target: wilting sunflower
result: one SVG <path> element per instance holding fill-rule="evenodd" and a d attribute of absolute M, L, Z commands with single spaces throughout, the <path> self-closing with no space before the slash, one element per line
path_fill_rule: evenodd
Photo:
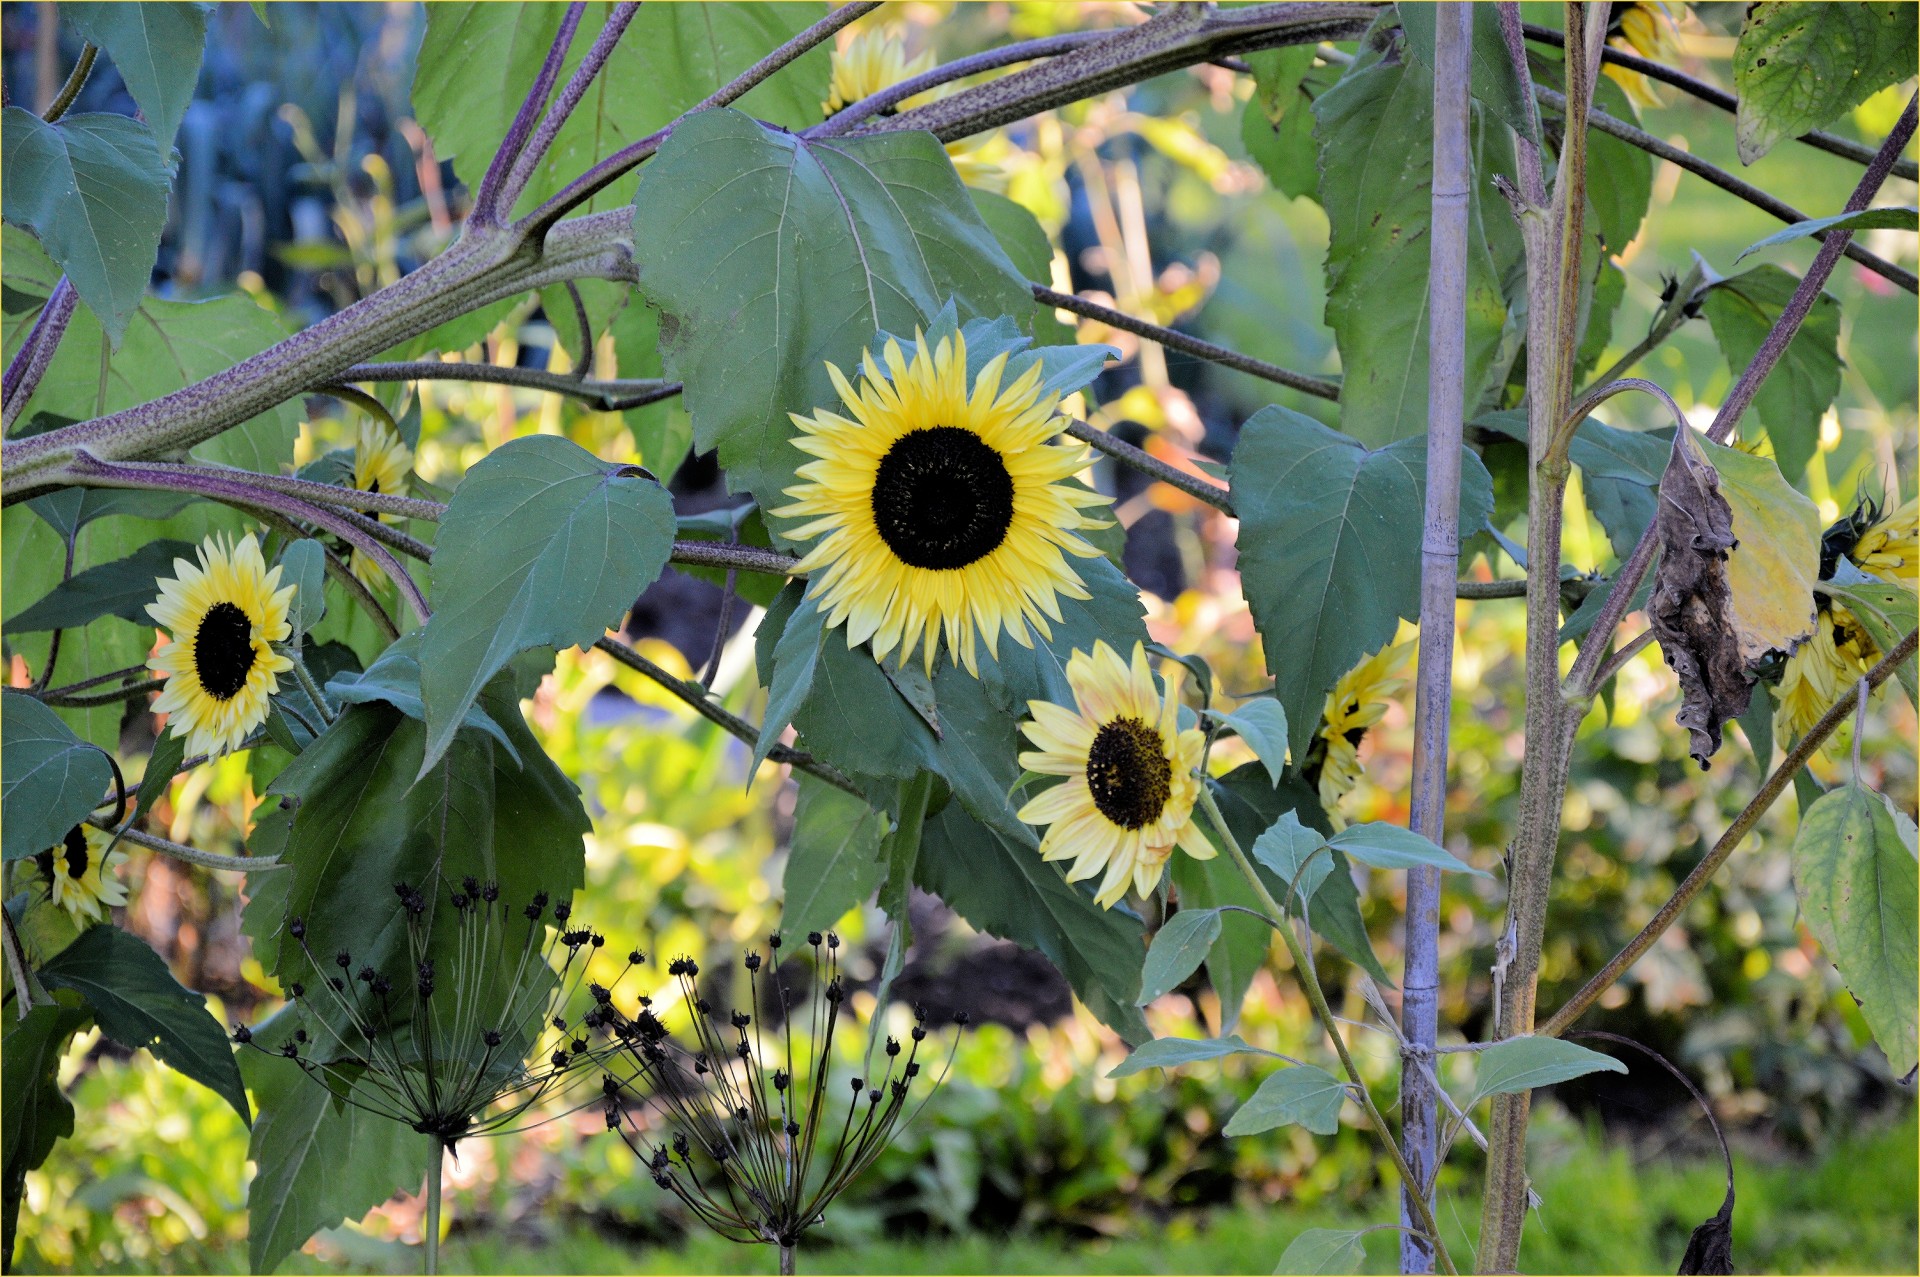
<path fill-rule="evenodd" d="M 410 449 L 386 423 L 364 418 L 359 425 L 353 460 L 353 487 L 361 491 L 404 496 L 413 459 Z M 351 552 L 350 565 L 353 575 L 370 588 L 375 588 L 387 580 L 384 571 L 371 556 L 356 548 Z"/>
<path fill-rule="evenodd" d="M 874 28 L 855 35 L 846 46 L 832 53 L 829 97 L 822 105 L 823 115 L 831 116 L 847 106 L 931 69 L 935 64 L 935 54 L 930 48 L 912 60 L 907 57 L 902 39 L 894 32 Z"/>
<path fill-rule="evenodd" d="M 1024 769 L 1067 778 L 1028 802 L 1016 815 L 1023 822 L 1049 826 L 1039 848 L 1045 861 L 1073 860 L 1066 879 L 1078 882 L 1106 870 L 1095 899 L 1109 909 L 1131 889 L 1145 896 L 1154 890 L 1176 845 L 1197 860 L 1213 859 L 1217 851 L 1192 817 L 1201 782 L 1196 773 L 1204 751 L 1204 735 L 1198 728 L 1179 729 L 1179 666 L 1170 666 L 1164 697 L 1157 693 L 1143 644 L 1135 643 L 1130 668 L 1105 641 L 1096 641 L 1092 654 L 1074 650 L 1065 671 L 1077 705 L 1072 709 L 1035 699 L 1021 731 L 1037 749 L 1018 756 Z"/>
<path fill-rule="evenodd" d="M 1885 519 L 1870 518 L 1867 526 L 1847 553 L 1849 558 L 1864 571 L 1883 579 L 1912 587 L 1915 582 L 1915 565 L 1920 559 L 1920 497 L 1915 497 Z M 1863 513 L 1874 509 L 1863 504 Z"/>
<path fill-rule="evenodd" d="M 215 753 L 234 749 L 269 713 L 269 696 L 278 691 L 277 673 L 292 669 L 292 659 L 274 651 L 270 644 L 290 637 L 288 612 L 295 586 L 278 587 L 282 568 L 267 570 L 257 540 L 250 533 L 235 544 L 224 544 L 209 536 L 201 547 L 198 565 L 176 558 L 177 578 L 161 578 L 159 598 L 146 610 L 174 639 L 151 659 L 148 666 L 168 680 L 153 709 L 172 716 L 169 726 L 175 736 L 187 736 L 192 751 Z"/>
<path fill-rule="evenodd" d="M 1864 631 L 1844 608 L 1830 605 L 1820 610 L 1813 634 L 1788 656 L 1776 694 L 1777 705 L 1774 716 L 1775 738 L 1782 747 L 1788 747 L 1819 720 L 1831 705 L 1878 660 L 1878 653 Z M 1836 739 L 1829 736 L 1827 749 L 1835 748 Z"/>
<path fill-rule="evenodd" d="M 1322 807 L 1336 827 L 1345 826 L 1337 805 L 1355 788 L 1362 773 L 1357 748 L 1367 729 L 1380 722 L 1391 699 L 1403 692 L 1406 686 L 1405 670 L 1415 647 L 1410 640 L 1387 644 L 1340 678 L 1329 693 L 1324 710 L 1324 722 L 1318 733 L 1326 748 L 1317 784 Z"/>
<path fill-rule="evenodd" d="M 76 925 L 103 920 L 107 908 L 126 904 L 126 890 L 112 871 L 127 858 L 118 848 L 108 851 L 113 835 L 87 826 L 76 826 L 67 833 L 61 844 L 34 857 L 37 865 L 47 879 L 50 902 L 66 910 Z"/>
<path fill-rule="evenodd" d="M 794 502 L 773 512 L 784 519 L 811 518 L 789 535 L 821 538 L 800 563 L 831 627 L 847 623 L 849 647 L 871 639 L 878 659 L 898 648 L 902 665 L 922 643 L 930 675 L 942 629 L 948 652 L 977 677 L 976 631 L 996 658 L 1000 631 L 1031 648 L 1029 624 L 1050 638 L 1046 617 L 1061 619 L 1057 597 L 1090 597 L 1065 556 L 1095 557 L 1100 553 L 1077 533 L 1107 525 L 1080 512 L 1111 499 L 1068 480 L 1088 463 L 1088 450 L 1078 441 L 1056 440 L 1065 423 L 1054 415 L 1055 399 L 1040 397 L 1040 364 L 1003 389 L 1004 353 L 985 364 L 968 393 L 966 341 L 956 333 L 931 348 L 920 334 L 912 364 L 891 339 L 883 352 L 890 378 L 866 354 L 862 385 L 856 390 L 835 365 L 827 368 L 852 419 L 821 408 L 813 417 L 791 416 L 800 431 L 792 443 L 818 459 L 798 468 L 804 483 L 785 489 Z"/>

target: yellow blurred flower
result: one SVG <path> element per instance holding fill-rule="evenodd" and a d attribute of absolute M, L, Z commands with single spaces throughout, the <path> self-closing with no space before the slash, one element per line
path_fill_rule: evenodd
<path fill-rule="evenodd" d="M 1368 729 L 1379 722 L 1392 699 L 1403 693 L 1407 685 L 1407 669 L 1416 646 L 1410 638 L 1391 643 L 1371 655 L 1341 677 L 1327 697 L 1319 738 L 1325 743 L 1325 755 L 1317 783 L 1322 808 L 1337 829 L 1347 823 L 1338 813 L 1339 802 L 1355 788 L 1362 774 L 1357 748 Z"/>
<path fill-rule="evenodd" d="M 407 486 L 407 474 L 413 463 L 412 451 L 386 423 L 364 418 L 359 424 L 353 459 L 353 487 L 361 491 L 404 496 Z M 386 580 L 384 571 L 371 556 L 358 549 L 353 549 L 349 563 L 353 574 L 370 589 L 380 587 Z M 385 516 L 375 514 L 375 518 L 384 520 Z"/>
<path fill-rule="evenodd" d="M 1887 580 L 1911 586 L 1915 584 L 1915 567 L 1920 561 L 1920 497 L 1916 497 L 1885 518 L 1872 521 L 1848 552 L 1848 557 L 1864 571 Z"/>
<path fill-rule="evenodd" d="M 77 826 L 70 830 L 60 845 L 35 857 L 48 882 L 48 894 L 53 904 L 65 909 L 77 927 L 103 920 L 107 908 L 125 905 L 127 898 L 125 888 L 112 871 L 127 858 L 119 849 L 108 850 L 114 836 L 90 826 Z"/>
<path fill-rule="evenodd" d="M 1678 55 L 1677 21 L 1685 16 L 1686 6 L 1663 3 L 1658 0 L 1640 0 L 1615 10 L 1620 35 L 1608 41 L 1615 47 L 1633 52 L 1649 60 L 1671 63 Z M 1638 72 L 1607 63 L 1603 72 L 1620 85 L 1634 104 L 1643 109 L 1662 105 L 1662 99 L 1649 78 Z"/>
<path fill-rule="evenodd" d="M 1846 610 L 1836 605 L 1820 613 L 1813 635 L 1798 647 L 1788 659 L 1775 695 L 1778 703 L 1774 715 L 1775 739 L 1783 748 L 1789 746 L 1817 722 L 1830 706 L 1878 660 L 1878 653 L 1864 631 Z M 1829 737 L 1825 747 L 1833 749 L 1837 738 Z"/>
<path fill-rule="evenodd" d="M 931 69 L 937 61 L 931 48 L 909 60 L 902 38 L 892 30 L 876 29 L 860 32 L 832 55 L 828 99 L 822 103 L 823 116 L 830 116 L 852 104 Z M 930 95 L 923 94 L 903 101 L 882 114 L 891 114 L 930 99 Z"/>

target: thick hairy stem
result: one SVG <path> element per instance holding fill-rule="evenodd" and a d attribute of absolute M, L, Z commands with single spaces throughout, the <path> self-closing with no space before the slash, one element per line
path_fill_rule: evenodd
<path fill-rule="evenodd" d="M 594 646 L 621 663 L 657 683 L 713 723 L 750 745 L 757 745 L 759 734 L 752 724 L 727 710 L 710 697 L 707 689 L 679 679 L 619 640 L 603 637 Z M 850 794 L 864 798 L 864 794 L 838 770 L 806 753 L 776 743 L 766 755 L 770 760 L 786 764 L 812 775 Z"/>
<path fill-rule="evenodd" d="M 1588 117 L 1589 125 L 1674 164 L 1788 224 L 1809 220 L 1807 215 L 1787 203 L 1684 150 L 1595 109 Z M 1920 280 L 1915 274 L 1887 261 L 1851 242 L 1851 233 L 1835 230 L 1816 232 L 1814 237 L 1825 240 L 1844 234 L 1843 249 L 1845 255 L 1911 293 L 1920 291 Z M 1565 98 L 1548 88 L 1538 87 L 1535 92 L 1543 103 L 1556 108 L 1564 108 Z"/>
<path fill-rule="evenodd" d="M 330 380 L 334 382 L 384 382 L 457 381 L 504 385 L 567 395 L 601 411 L 613 411 L 638 399 L 650 402 L 680 393 L 681 383 L 657 379 L 611 379 L 591 380 L 542 370 L 477 363 L 420 360 L 400 362 L 355 364 Z"/>
<path fill-rule="evenodd" d="M 505 220 L 508 210 L 502 207 L 501 193 L 510 172 L 525 146 L 536 117 L 547 103 L 585 10 L 585 3 L 569 4 L 553 43 L 534 82 L 511 124 L 476 193 L 469 219 L 470 226 L 496 226 Z"/>
<path fill-rule="evenodd" d="M 9 430 L 37 389 L 51 363 L 73 315 L 78 299 L 77 293 L 68 277 L 64 275 L 58 281 L 24 342 L 6 369 L 3 393 L 4 410 L 0 410 L 0 419 Z"/>
<path fill-rule="evenodd" d="M 1159 325 L 1153 324 L 1083 298 L 1034 284 L 1031 289 L 1034 297 L 1043 304 L 1070 311 L 1156 342 L 1170 349 L 1179 351 L 1331 401 L 1338 401 L 1340 388 L 1337 383 L 1297 373 Z"/>
<path fill-rule="evenodd" d="M 1530 474 L 1529 486 L 1525 744 L 1515 833 L 1508 850 L 1508 918 L 1496 961 L 1496 1037 L 1530 1032 L 1545 916 L 1558 840 L 1566 774 L 1559 748 L 1562 721 L 1569 711 L 1559 692 L 1559 568 L 1564 496 L 1569 470 L 1564 453 L 1553 445 L 1570 408 L 1586 193 L 1586 118 L 1593 86 L 1595 55 L 1604 38 L 1605 6 L 1596 4 L 1591 13 L 1576 0 L 1567 4 L 1567 131 L 1548 208 L 1530 208 L 1520 216 L 1529 280 L 1527 397 Z M 1515 1266 L 1526 1209 L 1525 1139 L 1528 1095 L 1496 1097 L 1490 1138 L 1479 1255 L 1481 1270 L 1506 1271 Z M 1514 60 L 1523 88 L 1531 86 L 1523 57 Z M 1511 54 L 1515 36 L 1510 19 L 1502 27 Z"/>
<path fill-rule="evenodd" d="M 1319 1024 L 1333 1046 L 1347 1078 L 1351 1096 L 1365 1110 L 1374 1135 L 1405 1184 L 1414 1182 L 1413 1174 L 1383 1115 L 1378 1110 L 1341 1034 L 1339 1018 L 1335 1016 L 1313 972 L 1312 964 L 1288 919 L 1286 910 L 1271 895 L 1255 868 L 1230 831 L 1208 785 L 1201 784 L 1198 798 L 1214 831 L 1265 912 L 1264 919 L 1281 936 L 1288 949 L 1297 981 L 1308 999 Z M 1410 1199 L 1419 1227 L 1434 1243 L 1438 1260 L 1448 1274 L 1457 1272 L 1441 1240 L 1437 1224 L 1422 1195 Z"/>
<path fill-rule="evenodd" d="M 500 190 L 497 207 L 502 218 L 507 217 L 563 126 L 585 95 L 592 82 L 605 66 L 615 47 L 639 10 L 636 0 L 614 5 L 605 25 L 515 161 Z"/>
<path fill-rule="evenodd" d="M 1464 403 L 1467 248 L 1470 172 L 1468 75 L 1473 7 L 1458 5 L 1437 10 L 1434 60 L 1433 139 L 1429 295 L 1429 418 L 1422 562 L 1420 628 L 1410 827 L 1436 843 L 1443 842 L 1459 535 L 1458 518 Z M 1435 1088 L 1421 1064 L 1437 1042 L 1440 874 L 1437 868 L 1417 868 L 1407 871 L 1404 993 L 1402 1005 L 1402 1146 L 1411 1174 L 1402 1186 L 1401 1272 L 1430 1273 L 1434 1264 L 1431 1243 L 1413 1230 L 1423 1209 L 1431 1218 L 1437 1151 L 1438 1105 Z"/>
<path fill-rule="evenodd" d="M 1063 32 L 1052 36 L 1001 46 L 933 67 L 927 71 L 888 86 L 867 97 L 851 103 L 806 132 L 809 137 L 828 137 L 842 135 L 856 126 L 897 107 L 906 100 L 936 87 L 982 72 L 1059 55 L 1110 37 L 1109 30 Z"/>
<path fill-rule="evenodd" d="M 1657 941 L 1685 911 L 1827 738 L 1857 710 L 1858 684 L 1849 685 L 1840 697 L 1795 745 L 1707 854 L 1637 935 L 1537 1030 L 1540 1035 L 1560 1036 Z M 1920 645 L 1920 631 L 1911 631 L 1866 674 L 1863 681 L 1868 689 L 1876 688 L 1896 674 L 1899 665 L 1913 656 Z"/>
<path fill-rule="evenodd" d="M 1690 95 L 1730 113 L 1737 111 L 1737 99 L 1734 94 L 1668 66 L 1609 45 L 1602 51 L 1603 60 L 1677 88 Z M 1875 155 L 1873 149 L 1860 143 L 1819 131 L 1812 131 L 1795 139 L 1806 145 L 1864 165 L 1870 163 Z M 1564 34 L 1552 27 L 1524 24 L 1524 38 L 1558 47 L 1564 46 Z M 1920 164 L 1909 160 L 1897 160 L 1892 170 L 1895 175 L 1911 180 L 1920 180 Z"/>
<path fill-rule="evenodd" d="M 779 1248 L 779 1272 L 782 1277 L 790 1277 L 797 1272 L 796 1261 L 796 1247 L 782 1244 Z"/>

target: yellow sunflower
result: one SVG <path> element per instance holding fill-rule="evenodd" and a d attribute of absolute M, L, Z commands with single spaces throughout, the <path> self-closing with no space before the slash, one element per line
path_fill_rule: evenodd
<path fill-rule="evenodd" d="M 1023 822 L 1049 826 L 1039 847 L 1045 861 L 1073 860 L 1066 879 L 1078 882 L 1106 870 L 1095 899 L 1109 909 L 1131 889 L 1144 896 L 1155 889 L 1176 845 L 1198 861 L 1214 858 L 1216 850 L 1192 816 L 1201 782 L 1196 773 L 1204 751 L 1204 735 L 1198 728 L 1179 729 L 1179 666 L 1170 666 L 1164 697 L 1157 693 L 1143 644 L 1135 643 L 1130 668 L 1108 644 L 1099 640 L 1090 655 L 1076 649 L 1065 668 L 1077 709 L 1034 700 L 1022 731 L 1037 750 L 1018 757 L 1024 769 L 1067 778 L 1028 802 L 1016 815 Z"/>
<path fill-rule="evenodd" d="M 127 859 L 118 848 L 108 851 L 113 835 L 87 826 L 76 826 L 68 832 L 60 845 L 36 856 L 36 862 L 48 881 L 49 897 L 54 905 L 66 909 L 76 926 L 103 919 L 107 908 L 126 904 L 126 890 L 112 871 Z"/>
<path fill-rule="evenodd" d="M 1672 5 L 1655 0 L 1639 0 L 1616 10 L 1620 36 L 1609 41 L 1614 47 L 1633 52 L 1649 60 L 1672 64 L 1680 54 L 1676 19 L 1685 14 L 1685 5 Z M 1619 84 L 1633 103 L 1642 108 L 1659 107 L 1663 100 L 1648 77 L 1639 72 L 1607 63 L 1603 72 Z"/>
<path fill-rule="evenodd" d="M 359 491 L 404 495 L 413 458 L 410 449 L 386 423 L 364 418 L 359 425 L 353 460 L 353 487 Z M 382 585 L 386 579 L 384 571 L 371 556 L 356 548 L 351 552 L 350 565 L 353 575 L 371 589 Z"/>
<path fill-rule="evenodd" d="M 1915 579 L 1915 564 L 1920 561 L 1920 496 L 1906 503 L 1888 517 L 1875 521 L 1861 534 L 1848 554 L 1849 558 L 1864 571 L 1888 581 L 1913 586 Z"/>
<path fill-rule="evenodd" d="M 821 408 L 812 418 L 796 415 L 794 445 L 817 459 L 798 468 L 803 483 L 785 490 L 795 501 L 773 512 L 778 518 L 811 520 L 789 533 L 796 539 L 822 538 L 800 562 L 830 626 L 846 624 L 849 647 L 871 640 L 879 660 L 898 648 L 903 666 L 920 644 L 930 675 L 942 630 L 948 652 L 977 677 L 976 632 L 996 658 L 1000 630 L 1031 648 L 1030 626 L 1051 637 L 1046 618 L 1062 619 L 1057 597 L 1089 598 L 1067 555 L 1094 558 L 1100 553 L 1077 533 L 1107 525 L 1080 512 L 1111 500 L 1069 479 L 1089 463 L 1086 445 L 1057 438 L 1066 423 L 1054 415 L 1055 399 L 1040 397 L 1040 364 L 1003 389 L 1004 353 L 986 363 L 968 392 L 966 341 L 956 333 L 932 346 L 918 333 L 918 347 L 910 365 L 897 342 L 887 342 L 885 377 L 869 352 L 857 391 L 835 365 L 826 366 L 851 418 Z"/>
<path fill-rule="evenodd" d="M 1407 664 L 1415 649 L 1411 639 L 1387 645 L 1342 676 L 1328 695 L 1319 735 L 1326 747 L 1317 789 L 1323 809 L 1337 829 L 1346 825 L 1338 810 L 1339 802 L 1354 789 L 1363 773 L 1357 749 L 1367 729 L 1381 721 L 1389 702 L 1405 690 Z"/>
<path fill-rule="evenodd" d="M 1821 611 L 1812 635 L 1788 656 L 1777 691 L 1774 724 L 1776 742 L 1788 748 L 1823 716 L 1827 709 L 1878 660 L 1878 652 L 1854 618 L 1843 607 L 1833 606 Z M 1829 737 L 1825 747 L 1831 752 L 1842 738 L 1840 734 Z"/>
<path fill-rule="evenodd" d="M 935 65 L 935 54 L 930 48 L 911 60 L 907 57 L 903 40 L 893 31 L 876 29 L 859 32 L 844 48 L 832 53 L 829 98 L 822 104 L 823 116 L 831 116 L 847 106 L 929 70 Z M 901 103 L 897 110 L 928 97 L 924 94 Z"/>
<path fill-rule="evenodd" d="M 153 709 L 171 715 L 169 726 L 174 735 L 188 737 L 190 750 L 211 753 L 231 751 L 269 714 L 269 696 L 278 690 L 277 673 L 292 669 L 292 661 L 269 646 L 290 636 L 288 612 L 296 587 L 279 587 L 281 568 L 267 569 L 255 537 L 250 533 L 235 544 L 224 544 L 209 536 L 201 547 L 198 565 L 176 558 L 177 578 L 161 578 L 159 598 L 146 610 L 174 639 L 151 659 L 148 666 L 168 680 Z"/>

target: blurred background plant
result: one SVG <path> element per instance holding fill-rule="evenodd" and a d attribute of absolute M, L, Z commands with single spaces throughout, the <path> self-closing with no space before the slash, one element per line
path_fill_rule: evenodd
<path fill-rule="evenodd" d="M 1264 1270 L 1299 1228 L 1352 1217 L 1379 1192 L 1359 1132 L 1227 1142 L 1220 1128 L 1259 1078 L 1239 1063 L 1108 1080 L 1125 1047 L 1080 1008 L 1045 961 L 973 931 L 924 897 L 897 996 L 975 1017 L 948 1085 L 829 1218 L 820 1269 Z M 1797 814 L 1783 802 L 1709 890 L 1589 1019 L 1658 1049 L 1701 1080 L 1744 1162 L 1737 1220 L 1744 1264 L 1795 1269 L 1909 1267 L 1915 1248 L 1915 1117 L 1835 972 L 1798 920 L 1786 860 Z M 216 7 L 198 92 L 178 137 L 180 172 L 154 286 L 180 300 L 244 289 L 262 305 L 309 323 L 415 268 L 452 237 L 466 197 L 408 112 L 418 6 L 330 3 Z M 1037 117 L 969 144 L 989 187 L 1031 210 L 1057 246 L 1045 271 L 1056 286 L 1306 373 L 1337 372 L 1322 283 L 1328 216 L 1309 194 L 1278 190 L 1245 149 L 1249 78 L 1209 65 Z M 746 748 L 604 654 L 567 652 L 533 698 L 529 720 L 587 797 L 590 922 L 652 953 L 726 953 L 776 927 L 796 789 L 767 772 L 749 795 Z M 61 1077 L 91 1120 L 29 1178 L 20 1269 L 230 1270 L 244 1263 L 246 1132 L 213 1095 L 90 1034 L 77 1041 Z M 1648 651 L 1582 728 L 1544 970 L 1543 1005 L 1556 1005 L 1630 936 L 1699 859 L 1766 770 L 1750 746 L 1704 776 L 1687 758 L 1672 674 Z M 686 1223 L 593 1113 L 464 1151 L 449 1173 L 450 1268 L 708 1271 L 746 1262 L 687 1235 Z M 1549 1208 L 1522 1255 L 1528 1267 L 1573 1272 L 1657 1268 L 1719 1194 L 1709 1133 L 1678 1088 L 1642 1069 L 1559 1087 L 1538 1130 Z M 1830 521 L 1865 493 L 1912 494 L 1919 390 L 1911 299 L 1850 264 L 1828 286 L 1840 302 L 1840 389 L 1804 483 Z M 416 470 L 429 495 L 506 438 L 543 431 L 669 477 L 683 516 L 728 505 L 711 457 L 688 457 L 685 411 L 670 403 L 611 414 L 511 386 L 421 383 Z M 1259 687 L 1264 667 L 1221 514 L 1122 469 L 1101 477 L 1117 494 L 1129 573 L 1149 594 L 1154 637 L 1212 660 L 1224 690 Z M 1238 422 L 1272 398 L 1260 381 L 1060 311 L 1061 328 L 1125 352 L 1079 406 L 1088 418 L 1180 466 L 1228 455 Z M 1460 606 L 1450 840 L 1457 851 L 1498 847 L 1510 823 L 1519 774 L 1521 606 L 1493 599 Z M 149 940 L 224 1019 L 259 1019 L 282 994 L 248 954 L 230 882 L 129 846 L 133 900 L 117 919 Z M 1614 253 L 1626 288 L 1600 366 L 1629 349 L 1696 255 L 1726 274 L 1740 249 L 1775 229 L 1768 216 L 1656 163 L 1645 227 Z M 705 675 L 731 708 L 757 718 L 750 606 L 724 606 L 720 579 L 672 569 L 635 606 L 628 634 L 642 653 L 683 680 Z M 1005 40 L 1140 21 L 1132 4 L 909 3 L 883 14 L 908 47 L 947 60 Z M 1442 1028 L 1481 1037 L 1499 888 L 1450 876 L 1442 910 Z M 564 296 L 502 306 L 422 347 L 565 372 L 582 351 Z M 243 756 L 176 781 L 157 811 L 174 838 L 213 850 L 241 842 L 258 796 Z M 1411 750 L 1410 691 L 1366 737 L 1348 819 L 1404 822 Z M 394 1240 L 419 1234 L 417 1204 L 406 1198 L 317 1240 L 292 1266 L 408 1267 Z M 1736 372 L 1698 322 L 1652 356 L 1661 381 L 1693 416 L 1709 417 Z M 1841 159 L 1782 145 L 1742 173 L 1820 216 L 1835 211 L 1855 175 Z M 1916 803 L 1915 715 L 1896 694 L 1872 718 L 1862 749 L 1869 782 L 1909 813 Z M 1664 90 L 1641 104 L 1641 126 L 1727 169 L 1738 168 L 1727 115 Z M 1739 4 L 1670 5 L 1679 66 L 1725 85 Z M 1261 974 L 1238 1027 L 1257 1046 L 1299 1054 L 1315 1036 L 1304 1003 Z M 60 34 L 48 5 L 5 7 L 6 83 L 38 88 L 36 52 Z M 841 922 L 855 1010 L 868 1016 L 886 935 L 871 907 Z M 596 374 L 646 377 L 651 320 L 637 305 L 597 335 Z M 1218 1028 L 1219 1005 L 1197 977 L 1148 1013 L 1162 1037 Z M 299 461 L 351 444 L 357 420 L 338 401 L 311 399 Z M 1387 967 L 1397 964 L 1398 876 L 1375 874 L 1362 901 Z M 1583 570 L 1603 563 L 1608 532 L 1575 482 L 1566 557 Z M 1910 90 L 1899 85 L 1866 101 L 1833 131 L 1875 143 Z M 1448 1228 L 1476 1213 L 1458 1198 L 1475 1154 L 1463 1149 L 1441 1183 Z M 132 111 L 115 71 L 89 81 L 76 109 Z M 1602 410 L 1613 425 L 1655 427 L 1647 402 L 1627 396 Z M 1864 236 L 1874 252 L 1911 267 L 1913 237 L 1882 230 Z M 142 714 L 120 742 L 130 778 L 153 745 Z M 1387 1080 L 1391 1042 L 1363 1033 L 1357 1051 Z M 874 1244 L 924 1232 L 959 1238 L 923 1252 Z M 1054 1239 L 1014 1251 L 967 1238 L 1011 1233 Z M 1477 541 L 1468 575 L 1491 576 L 1494 547 Z M 1337 989 L 1347 967 L 1329 952 L 1320 973 Z M 1911 204 L 1914 184 L 1894 178 L 1888 196 Z M 1350 980 L 1345 1015 L 1365 1014 Z M 1335 424 L 1331 404 L 1296 402 Z"/>

